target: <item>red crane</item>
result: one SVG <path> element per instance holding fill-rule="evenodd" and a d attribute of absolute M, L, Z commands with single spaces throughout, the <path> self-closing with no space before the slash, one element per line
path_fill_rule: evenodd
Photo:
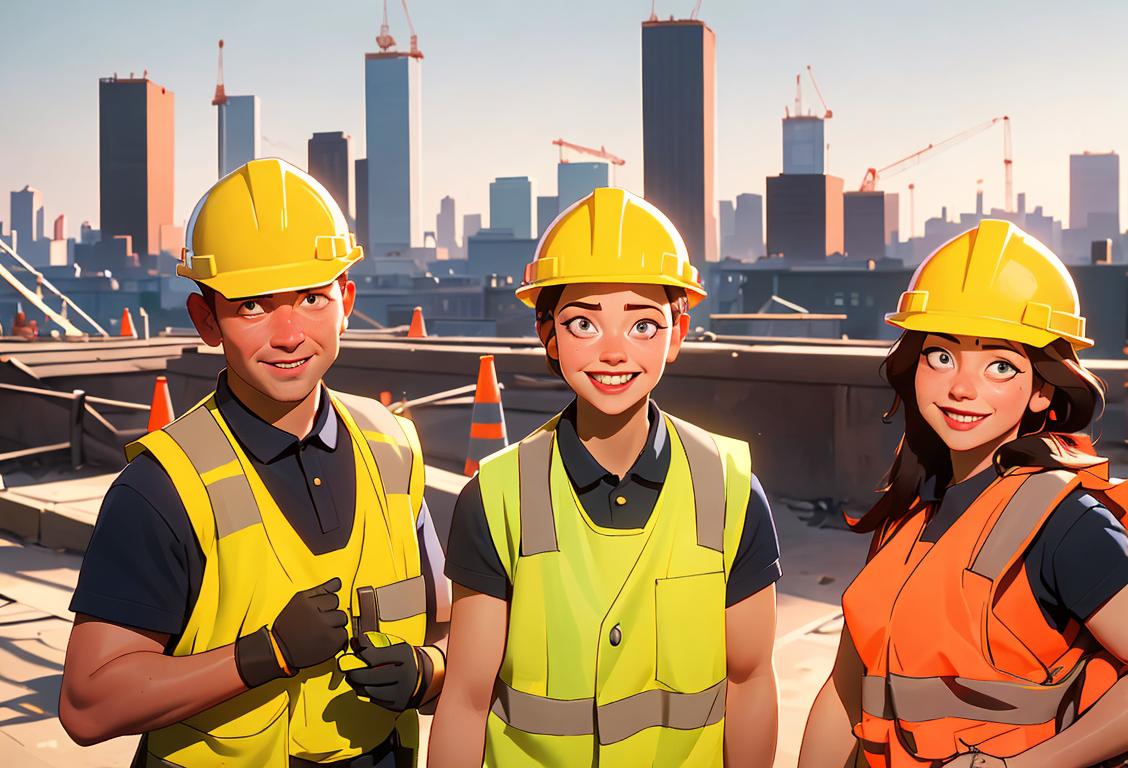
<path fill-rule="evenodd" d="M 807 65 L 806 69 L 820 101 L 823 107 L 824 111 L 823 119 L 831 119 L 833 116 L 833 112 L 828 106 L 824 99 L 816 79 L 811 65 Z"/>
<path fill-rule="evenodd" d="M 218 71 L 217 82 L 212 105 L 219 106 L 227 103 L 223 81 L 223 51 L 224 43 L 221 38 L 218 42 Z"/>
<path fill-rule="evenodd" d="M 609 152 L 602 146 L 598 149 L 572 143 L 560 138 L 552 140 L 552 144 L 559 147 L 560 162 L 563 163 L 569 162 L 564 158 L 564 150 L 569 149 L 579 153 L 601 158 L 616 166 L 621 166 L 625 164 L 625 160 Z"/>
<path fill-rule="evenodd" d="M 390 32 L 387 11 L 387 0 L 383 2 L 383 16 L 379 34 L 376 40 L 378 46 L 382 52 L 387 52 L 397 44 Z M 418 46 L 417 37 L 408 8 L 406 0 L 401 0 L 410 35 L 409 51 L 408 55 L 414 58 L 422 59 L 423 55 Z"/>
<path fill-rule="evenodd" d="M 1001 116 L 980 124 L 935 144 L 931 144 L 897 161 L 879 169 L 869 168 L 860 187 L 860 191 L 874 191 L 879 179 L 894 175 L 918 164 L 926 157 L 952 147 L 1002 122 L 1004 134 L 1005 207 L 1007 211 L 1013 210 L 1013 165 L 1010 116 Z"/>

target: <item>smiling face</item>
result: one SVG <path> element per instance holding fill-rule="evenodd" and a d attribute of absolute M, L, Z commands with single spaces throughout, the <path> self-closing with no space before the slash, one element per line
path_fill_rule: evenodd
<path fill-rule="evenodd" d="M 1021 344 L 996 339 L 928 334 L 924 340 L 915 375 L 915 390 L 917 406 L 926 421 L 952 452 L 969 451 L 988 444 L 1003 443 L 1016 436 L 1021 421 L 1027 410 L 1041 412 L 1049 407 L 1052 387 L 1040 384 L 1036 389 L 1033 366 Z"/>
<path fill-rule="evenodd" d="M 189 312 L 204 341 L 213 346 L 222 343 L 229 372 L 274 401 L 284 403 L 302 401 L 316 387 L 339 353 L 340 340 L 355 300 L 355 283 L 346 280 L 315 288 L 235 300 L 229 300 L 217 294 L 214 298 L 214 314 L 204 297 L 194 294 L 189 297 Z"/>
<path fill-rule="evenodd" d="M 683 313 L 674 321 L 665 288 L 657 285 L 575 284 L 564 289 L 551 316 L 539 329 L 548 355 L 559 363 L 561 374 L 576 395 L 603 413 L 613 415 L 622 413 L 647 397 L 660 380 L 666 364 L 675 361 L 688 328 L 689 316 Z"/>

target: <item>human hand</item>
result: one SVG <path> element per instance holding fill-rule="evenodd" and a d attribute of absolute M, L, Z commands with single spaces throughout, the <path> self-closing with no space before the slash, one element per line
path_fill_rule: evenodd
<path fill-rule="evenodd" d="M 346 672 L 346 679 L 358 694 L 391 711 L 401 712 L 418 706 L 427 687 L 425 670 L 428 665 L 421 663 L 421 653 L 413 646 L 394 636 L 378 632 L 366 632 L 355 641 L 356 654 L 348 654 L 341 659 L 341 668 Z"/>
<path fill-rule="evenodd" d="M 342 586 L 340 578 L 334 578 L 322 584 L 295 594 L 279 614 L 272 626 L 272 633 L 287 664 L 294 671 L 316 665 L 334 656 L 347 646 L 348 638 L 346 627 L 348 623 L 347 615 L 339 609 L 339 599 L 336 593 Z"/>

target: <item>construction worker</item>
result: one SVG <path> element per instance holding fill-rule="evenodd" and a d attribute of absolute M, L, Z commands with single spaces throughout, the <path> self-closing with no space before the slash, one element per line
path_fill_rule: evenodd
<path fill-rule="evenodd" d="M 813 705 L 802 746 L 800 768 L 853 765 L 857 751 L 871 768 L 934 766 L 1029 768 L 1122 765 L 1128 745 L 1128 539 L 1122 521 L 1128 487 L 1108 482 L 1108 461 L 1095 455 L 1086 433 L 1096 409 L 1103 404 L 1103 383 L 1078 361 L 1077 351 L 1091 346 L 1072 279 L 1057 256 L 1009 221 L 985 220 L 937 250 L 921 264 L 888 322 L 904 331 L 883 365 L 896 396 L 890 413 L 903 406 L 905 431 L 879 501 L 865 514 L 849 521 L 855 530 L 875 533 L 868 561 L 843 596 L 845 626 L 833 672 Z"/>
<path fill-rule="evenodd" d="M 669 220 L 651 204 L 620 189 L 600 188 L 561 214 L 543 236 L 516 296 L 536 311 L 537 329 L 551 368 L 573 390 L 575 401 L 526 439 L 485 459 L 456 502 L 448 548 L 447 573 L 455 584 L 448 681 L 433 724 L 428 761 L 435 766 L 642 766 L 721 765 L 725 755 L 741 764 L 770 766 L 776 741 L 777 699 L 772 664 L 778 549 L 773 522 L 746 443 L 709 432 L 659 410 L 649 397 L 668 364 L 676 360 L 689 327 L 688 309 L 706 295 L 681 238 Z"/>
<path fill-rule="evenodd" d="M 346 272 L 364 256 L 333 197 L 311 177 L 277 158 L 252 161 L 220 180 L 201 198 L 188 224 L 186 256 L 176 272 L 197 282 L 201 292 L 188 297 L 188 311 L 205 344 L 221 346 L 227 365 L 211 395 L 165 428 L 151 433 L 126 448 L 130 461 L 106 494 L 71 605 L 76 615 L 67 654 L 59 710 L 63 726 L 82 745 L 126 734 L 144 733 L 134 766 L 271 768 L 411 765 L 417 744 L 417 707 L 436 698 L 444 676 L 443 655 L 425 637 L 446 599 L 439 551 L 423 498 L 423 464 L 415 428 L 374 401 L 330 391 L 321 381 L 337 356 L 357 291 Z"/>

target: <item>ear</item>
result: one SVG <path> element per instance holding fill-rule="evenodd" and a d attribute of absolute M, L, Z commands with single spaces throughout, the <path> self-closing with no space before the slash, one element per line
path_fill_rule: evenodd
<path fill-rule="evenodd" d="M 681 313 L 676 320 L 671 340 L 670 347 L 666 360 L 667 364 L 672 363 L 677 359 L 681 348 L 690 328 L 690 317 L 688 313 Z"/>
<path fill-rule="evenodd" d="M 350 317 L 355 305 L 356 295 L 356 286 L 355 282 L 351 280 L 347 280 L 342 290 L 343 315 L 340 335 L 348 328 L 348 318 Z"/>
<path fill-rule="evenodd" d="M 1036 413 L 1040 413 L 1046 410 L 1050 406 L 1056 388 L 1048 382 L 1042 381 L 1033 391 L 1028 406 L 1030 411 Z"/>
<path fill-rule="evenodd" d="M 186 307 L 193 324 L 204 343 L 212 347 L 219 346 L 222 342 L 222 334 L 216 317 L 202 295 L 193 292 L 187 297 Z"/>

